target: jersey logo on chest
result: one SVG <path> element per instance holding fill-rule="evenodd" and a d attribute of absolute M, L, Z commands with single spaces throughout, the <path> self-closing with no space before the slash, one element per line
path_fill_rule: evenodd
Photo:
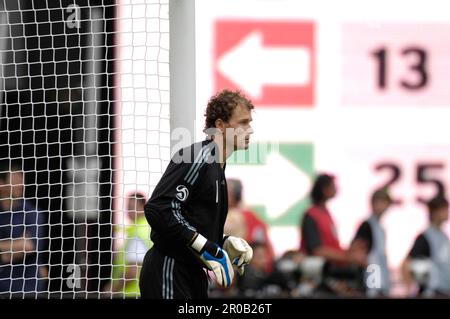
<path fill-rule="evenodd" d="M 185 185 L 180 185 L 176 187 L 176 189 L 178 193 L 176 195 L 177 199 L 183 202 L 188 198 L 189 194 L 189 192 Z"/>

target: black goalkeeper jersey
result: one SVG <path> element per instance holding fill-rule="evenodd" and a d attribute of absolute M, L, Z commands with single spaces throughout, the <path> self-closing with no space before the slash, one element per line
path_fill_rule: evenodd
<path fill-rule="evenodd" d="M 194 255 L 187 246 L 196 232 L 221 246 L 223 237 L 223 231 L 228 209 L 227 187 L 224 172 L 218 160 L 217 144 L 210 140 L 205 140 L 180 150 L 172 158 L 167 168 L 145 206 L 145 215 L 151 227 L 151 238 L 156 249 L 167 255 L 180 261 L 191 262 L 198 262 Z"/>

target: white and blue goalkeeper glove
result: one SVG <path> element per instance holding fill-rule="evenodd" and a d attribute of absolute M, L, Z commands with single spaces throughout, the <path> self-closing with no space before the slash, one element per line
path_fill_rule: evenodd
<path fill-rule="evenodd" d="M 231 263 L 227 253 L 215 243 L 208 240 L 203 236 L 201 234 L 197 234 L 190 247 L 199 254 L 200 259 L 206 266 L 206 267 L 214 272 L 216 278 L 216 282 L 223 287 L 228 287 L 232 284 L 234 276 L 234 271 Z"/>
<path fill-rule="evenodd" d="M 236 265 L 238 273 L 243 276 L 245 265 L 249 264 L 253 257 L 253 250 L 247 242 L 243 239 L 238 237 L 230 236 L 226 236 L 224 241 L 223 248 L 227 252 L 230 259 L 233 265 Z"/>

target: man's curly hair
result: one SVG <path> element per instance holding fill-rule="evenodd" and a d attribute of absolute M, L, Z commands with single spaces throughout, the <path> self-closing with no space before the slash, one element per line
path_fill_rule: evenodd
<path fill-rule="evenodd" d="M 205 116 L 205 130 L 215 127 L 215 122 L 217 119 L 221 119 L 225 122 L 228 122 L 232 115 L 235 108 L 239 105 L 243 105 L 249 110 L 255 109 L 252 103 L 242 92 L 238 91 L 232 91 L 225 89 L 213 96 L 209 101 L 206 109 Z"/>

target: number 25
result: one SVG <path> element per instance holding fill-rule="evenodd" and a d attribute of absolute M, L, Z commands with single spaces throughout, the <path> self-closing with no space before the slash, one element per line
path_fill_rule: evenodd
<path fill-rule="evenodd" d="M 427 177 L 427 173 L 431 170 L 440 170 L 444 169 L 444 163 L 419 163 L 416 167 L 416 181 L 418 185 L 425 184 L 431 184 L 435 186 L 436 190 L 436 194 L 444 194 L 446 193 L 444 184 L 440 179 Z M 379 188 L 389 188 L 401 178 L 401 170 L 399 166 L 393 163 L 385 162 L 387 163 L 382 163 L 376 166 L 375 169 L 377 171 L 387 170 L 391 172 L 391 177 Z M 393 198 L 393 204 L 403 205 L 403 200 L 398 198 Z M 416 197 L 417 202 L 426 204 L 427 200 L 420 196 Z"/>

